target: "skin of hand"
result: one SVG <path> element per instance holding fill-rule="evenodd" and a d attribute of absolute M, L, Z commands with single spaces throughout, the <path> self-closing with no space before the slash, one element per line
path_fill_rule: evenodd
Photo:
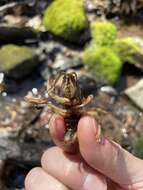
<path fill-rule="evenodd" d="M 56 115 L 51 119 L 50 126 L 50 132 L 54 141 L 57 146 L 49 149 L 43 154 L 41 161 L 41 167 L 34 168 L 30 171 L 25 180 L 25 184 L 26 190 L 82 190 L 143 190 L 143 160 L 139 159 L 131 154 L 125 150 L 119 145 L 103 137 L 102 142 L 96 142 L 97 128 L 97 124 L 93 117 L 85 116 L 81 118 L 78 124 L 78 128 L 77 133 L 79 145 L 78 146 L 78 152 L 77 149 L 77 144 L 68 146 L 63 142 L 65 131 L 64 119 L 60 116 Z"/>

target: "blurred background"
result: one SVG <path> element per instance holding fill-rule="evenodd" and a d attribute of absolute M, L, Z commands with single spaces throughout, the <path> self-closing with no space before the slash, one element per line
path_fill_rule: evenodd
<path fill-rule="evenodd" d="M 59 70 L 74 71 L 77 73 L 79 83 L 83 91 L 85 97 L 90 94 L 94 94 L 94 100 L 91 107 L 98 107 L 111 113 L 102 119 L 102 125 L 105 136 L 118 142 L 126 149 L 138 157 L 143 158 L 143 24 L 143 0 L 14 0 L 1 0 L 0 3 L 0 190 L 20 190 L 24 189 L 24 179 L 26 175 L 31 168 L 40 164 L 40 158 L 45 149 L 54 145 L 48 131 L 48 123 L 52 114 L 46 106 L 42 109 L 35 109 L 30 107 L 23 99 L 27 94 L 36 97 L 41 97 L 46 95 L 46 85 L 47 81 L 52 74 L 56 75 Z"/>

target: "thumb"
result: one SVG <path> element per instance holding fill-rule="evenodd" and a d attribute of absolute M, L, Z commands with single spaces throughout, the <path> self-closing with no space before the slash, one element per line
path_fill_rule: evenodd
<path fill-rule="evenodd" d="M 137 158 L 125 150 L 119 145 L 115 143 L 104 138 L 102 143 L 97 142 L 96 140 L 97 130 L 97 126 L 96 122 L 93 117 L 86 116 L 80 119 L 78 126 L 78 135 L 80 151 L 83 157 L 88 164 L 93 168 L 97 170 L 125 188 L 134 188 L 139 186 L 139 188 L 143 187 L 143 160 L 141 160 Z"/>

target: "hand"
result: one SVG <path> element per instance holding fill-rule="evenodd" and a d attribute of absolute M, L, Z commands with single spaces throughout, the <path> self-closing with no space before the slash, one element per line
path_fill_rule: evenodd
<path fill-rule="evenodd" d="M 26 190 L 108 190 L 143 190 L 143 160 L 137 158 L 122 148 L 117 144 L 103 137 L 102 143 L 98 143 L 94 140 L 97 133 L 97 127 L 96 123 L 94 119 L 88 116 L 86 116 L 80 119 L 78 126 L 77 134 L 79 143 L 79 152 L 75 154 L 74 152 L 76 145 L 69 147 L 65 144 L 63 140 L 65 131 L 65 127 L 63 118 L 59 116 L 54 116 L 50 123 L 50 131 L 53 138 L 57 146 L 49 149 L 44 154 L 41 161 L 42 167 L 32 169 L 26 178 L 25 182 Z"/>

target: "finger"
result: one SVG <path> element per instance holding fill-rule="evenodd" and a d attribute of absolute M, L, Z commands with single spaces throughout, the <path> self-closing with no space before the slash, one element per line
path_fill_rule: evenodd
<path fill-rule="evenodd" d="M 107 179 L 107 188 L 108 186 L 107 190 L 125 190 L 126 188 L 125 189 L 120 186 L 118 186 L 120 185 L 114 182 L 108 178 Z"/>
<path fill-rule="evenodd" d="M 55 115 L 51 118 L 49 127 L 51 136 L 55 144 L 62 149 L 67 152 L 71 152 L 72 153 L 77 151 L 78 147 L 79 146 L 75 143 L 76 144 L 68 144 L 64 142 L 64 136 L 66 131 L 65 127 L 64 118 L 58 115 Z"/>
<path fill-rule="evenodd" d="M 32 169 L 27 176 L 25 180 L 25 184 L 26 190 L 48 190 L 46 189 L 53 190 L 69 190 L 69 188 L 68 188 L 56 179 L 48 174 L 41 168 L 37 168 L 39 167 Z"/>
<path fill-rule="evenodd" d="M 80 156 L 69 154 L 64 154 L 64 153 L 60 148 L 56 147 L 54 147 L 45 152 L 42 158 L 42 166 L 45 171 L 60 181 L 68 187 L 74 190 L 89 190 L 93 189 L 98 190 L 106 190 L 107 188 L 106 181 L 104 177 L 100 174 L 92 169 L 87 165 L 84 162 Z"/>
<path fill-rule="evenodd" d="M 96 169 L 116 182 L 122 184 L 126 185 L 127 184 L 131 184 L 135 183 L 139 181 L 143 181 L 143 161 L 135 157 L 131 154 L 119 146 L 119 145 L 104 138 L 102 143 L 100 143 L 96 142 L 97 126 L 97 125 L 94 119 L 88 116 L 84 116 L 79 122 L 78 127 L 78 137 L 80 150 L 83 157 L 87 162 L 90 166 Z"/>

